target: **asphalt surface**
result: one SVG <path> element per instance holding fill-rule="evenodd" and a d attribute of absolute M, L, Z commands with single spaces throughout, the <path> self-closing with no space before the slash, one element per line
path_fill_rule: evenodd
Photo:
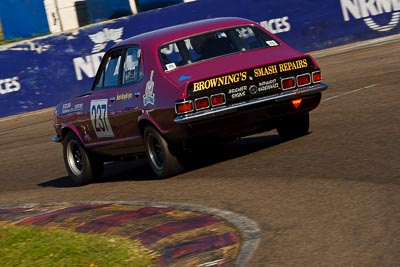
<path fill-rule="evenodd" d="M 246 266 L 398 266 L 400 262 L 400 88 L 400 36 L 395 36 L 384 41 L 356 44 L 312 53 L 322 68 L 323 78 L 330 86 L 323 94 L 323 99 L 319 107 L 311 113 L 311 131 L 309 135 L 284 143 L 274 131 L 242 139 L 225 145 L 220 153 L 199 156 L 199 165 L 189 172 L 167 179 L 155 179 L 146 161 L 115 163 L 106 165 L 104 178 L 95 183 L 81 187 L 74 187 L 68 179 L 63 163 L 61 146 L 50 141 L 53 134 L 50 110 L 0 119 L 0 205 L 24 205 L 28 203 L 88 202 L 97 201 L 127 201 L 164 202 L 213 208 L 239 214 L 254 221 L 261 231 L 258 247 Z"/>

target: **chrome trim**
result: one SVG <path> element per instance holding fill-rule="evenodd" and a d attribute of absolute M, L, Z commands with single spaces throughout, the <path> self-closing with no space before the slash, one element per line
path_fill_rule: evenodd
<path fill-rule="evenodd" d="M 57 143 L 61 142 L 61 140 L 59 136 L 58 135 L 54 135 L 52 138 L 53 143 L 54 142 L 58 142 Z"/>
<path fill-rule="evenodd" d="M 273 95 L 250 100 L 244 102 L 236 103 L 226 106 L 214 108 L 210 109 L 185 115 L 177 116 L 174 120 L 175 123 L 182 124 L 193 122 L 209 118 L 213 118 L 219 116 L 236 112 L 237 109 L 246 107 L 257 104 L 273 101 L 280 102 L 318 93 L 323 91 L 327 89 L 328 85 L 325 83 L 320 83 L 320 84 L 289 91 L 285 91 L 281 93 Z"/>

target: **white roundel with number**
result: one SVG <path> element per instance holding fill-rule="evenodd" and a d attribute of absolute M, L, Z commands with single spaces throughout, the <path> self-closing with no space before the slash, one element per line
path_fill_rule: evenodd
<path fill-rule="evenodd" d="M 108 118 L 108 100 L 106 99 L 99 99 L 95 100 L 92 100 L 90 106 L 90 116 L 93 127 L 97 137 L 113 137 L 114 135 L 110 124 Z"/>

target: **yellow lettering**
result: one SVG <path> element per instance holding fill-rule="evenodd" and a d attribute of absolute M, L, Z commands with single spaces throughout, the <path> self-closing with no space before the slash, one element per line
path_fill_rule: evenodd
<path fill-rule="evenodd" d="M 285 72 L 287 70 L 286 67 L 286 63 L 281 63 L 280 65 L 279 63 L 279 68 L 280 72 Z"/>
<path fill-rule="evenodd" d="M 282 72 L 304 68 L 306 68 L 308 65 L 307 59 L 300 59 L 302 60 L 291 61 L 279 64 L 279 71 Z"/>
<path fill-rule="evenodd" d="M 277 66 L 276 65 L 272 65 L 268 67 L 268 68 L 269 73 L 267 74 L 276 74 L 277 72 Z"/>
<path fill-rule="evenodd" d="M 277 66 L 275 65 L 271 65 L 267 67 L 263 67 L 254 69 L 254 75 L 257 79 L 257 77 L 265 76 L 278 73 L 277 72 Z M 247 79 L 247 75 L 245 72 L 244 74 L 246 77 Z"/>
<path fill-rule="evenodd" d="M 241 81 L 246 81 L 247 79 L 247 72 L 241 72 Z"/>
<path fill-rule="evenodd" d="M 231 74 L 213 78 L 206 80 L 193 83 L 193 92 L 195 92 L 226 85 L 237 83 L 241 81 L 246 81 L 247 77 L 247 72 L 239 72 L 237 73 Z"/>

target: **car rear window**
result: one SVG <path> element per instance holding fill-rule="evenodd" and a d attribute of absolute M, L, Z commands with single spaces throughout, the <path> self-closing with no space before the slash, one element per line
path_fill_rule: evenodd
<path fill-rule="evenodd" d="M 208 32 L 175 41 L 161 46 L 159 51 L 161 63 L 166 71 L 170 71 L 179 67 L 205 60 L 230 54 L 250 50 L 271 47 L 281 45 L 274 38 L 258 28 L 253 26 L 244 26 L 240 27 L 231 28 Z"/>

